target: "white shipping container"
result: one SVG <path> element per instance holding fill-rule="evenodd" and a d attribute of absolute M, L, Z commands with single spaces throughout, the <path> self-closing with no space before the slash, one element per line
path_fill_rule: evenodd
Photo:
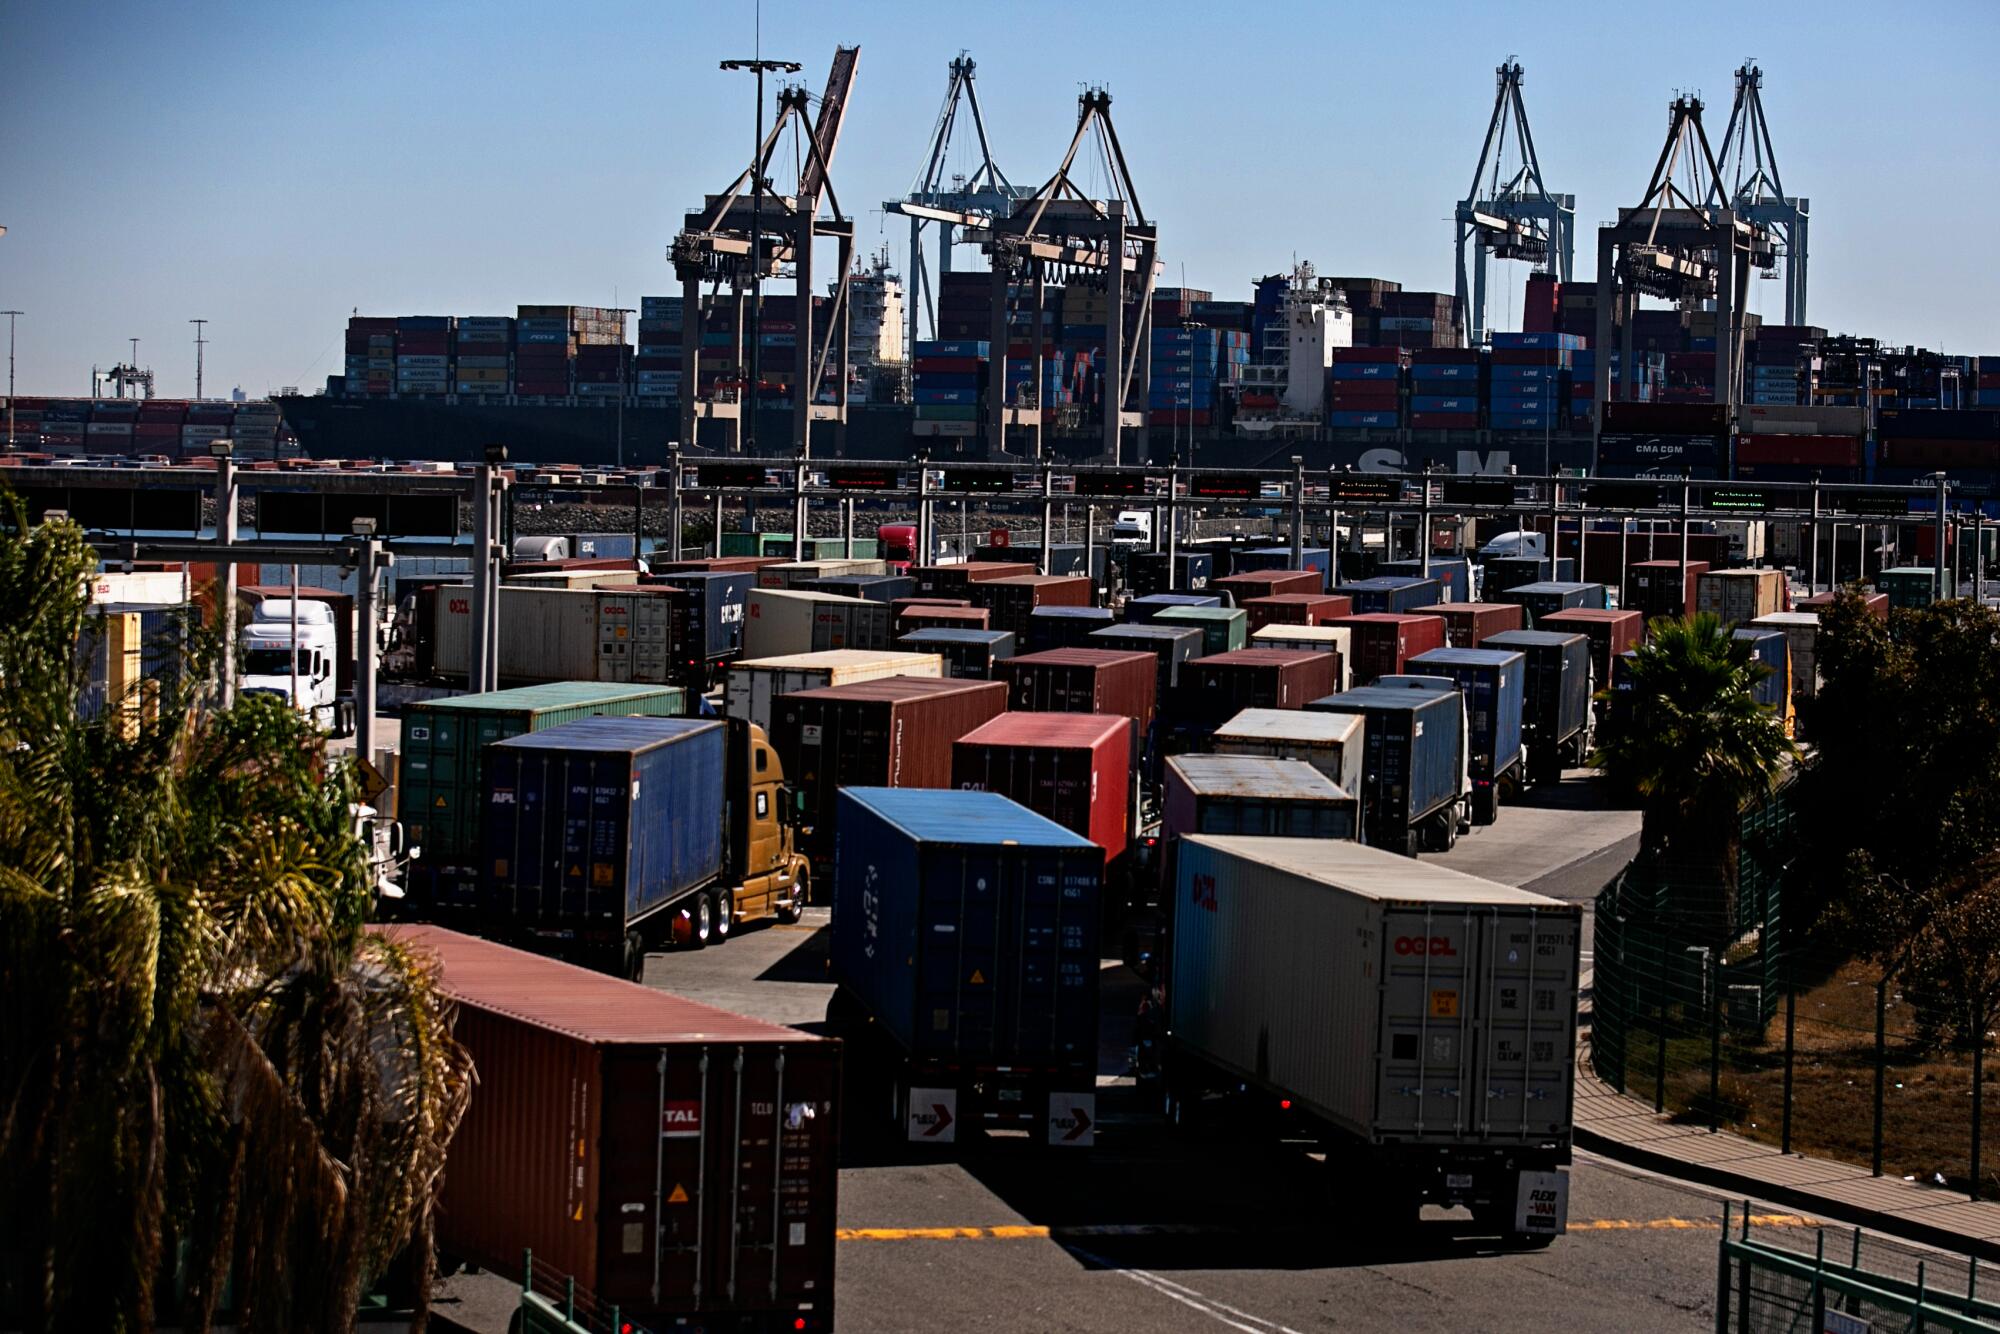
<path fill-rule="evenodd" d="M 595 680 L 598 653 L 597 596 L 595 591 L 502 586 L 499 590 L 498 611 L 499 675 L 505 683 Z M 472 625 L 470 589 L 459 585 L 436 588 L 434 663 L 438 673 L 461 676 L 467 672 Z"/>
<path fill-rule="evenodd" d="M 870 559 L 829 558 L 816 560 L 789 562 L 763 567 L 758 571 L 758 586 L 767 589 L 790 589 L 799 584 L 837 576 L 888 575 L 890 571 L 885 561 Z"/>
<path fill-rule="evenodd" d="M 179 570 L 98 573 L 90 581 L 90 601 L 94 604 L 176 605 L 187 602 L 190 591 L 189 576 L 184 568 Z"/>
<path fill-rule="evenodd" d="M 1727 625 L 1746 624 L 1760 617 L 1784 610 L 1786 588 L 1784 572 L 1772 569 L 1748 569 L 1705 572 L 1697 578 L 1697 611 L 1716 614 Z"/>
<path fill-rule="evenodd" d="M 1170 1042 L 1214 1066 L 1298 1101 L 1318 1116 L 1369 1144 L 1567 1144 L 1572 1121 L 1581 907 L 1351 842 L 1192 834 L 1179 843 L 1175 926 L 1168 996 Z"/>
<path fill-rule="evenodd" d="M 1789 653 L 1792 697 L 1794 701 L 1813 698 L 1823 683 L 1817 668 L 1817 645 L 1820 629 L 1820 616 L 1815 612 L 1779 612 L 1757 617 L 1752 625 L 1782 629 L 1787 634 Z"/>
<path fill-rule="evenodd" d="M 749 719 L 769 732 L 775 697 L 804 690 L 898 676 L 938 678 L 943 675 L 941 655 L 916 653 L 837 650 L 740 661 L 730 664 L 726 688 L 725 711 L 728 717 Z"/>
<path fill-rule="evenodd" d="M 1334 648 L 1340 654 L 1341 666 L 1338 690 L 1345 691 L 1351 687 L 1352 629 L 1344 626 L 1304 626 L 1274 623 L 1253 633 L 1249 648 L 1292 649 L 1311 652 L 1324 652 Z"/>
<path fill-rule="evenodd" d="M 752 659 L 838 649 L 887 649 L 890 637 L 887 605 L 838 595 L 768 588 L 750 590 L 744 621 L 744 655 Z M 855 608 L 874 608 L 873 614 Z"/>
<path fill-rule="evenodd" d="M 670 631 L 673 601 L 655 592 L 597 592 L 599 654 L 597 680 L 604 681 L 667 684 L 670 664 Z"/>
<path fill-rule="evenodd" d="M 637 582 L 638 574 L 635 568 L 617 569 L 584 569 L 549 571 L 538 571 L 509 575 L 503 581 L 503 586 L 581 589 L 589 589 L 612 585 L 629 585 Z"/>
<path fill-rule="evenodd" d="M 1240 711 L 1213 733 L 1211 749 L 1218 755 L 1257 756 L 1304 761 L 1352 795 L 1362 792 L 1364 714 L 1325 713 L 1300 709 L 1250 709 Z"/>

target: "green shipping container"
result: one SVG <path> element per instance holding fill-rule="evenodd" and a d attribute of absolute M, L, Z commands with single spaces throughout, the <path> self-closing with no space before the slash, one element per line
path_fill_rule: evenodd
<path fill-rule="evenodd" d="M 484 790 L 484 748 L 495 742 L 594 716 L 680 717 L 685 711 L 685 692 L 677 687 L 564 682 L 478 694 L 441 698 L 407 706 L 402 719 L 398 809 L 410 845 L 422 850 L 408 877 L 411 906 L 423 912 L 459 912 L 475 904 Z"/>
<path fill-rule="evenodd" d="M 1155 623 L 1170 623 L 1193 624 L 1203 632 L 1203 657 L 1246 648 L 1247 641 L 1247 613 L 1241 609 L 1179 606 L 1170 608 L 1155 617 Z"/>
<path fill-rule="evenodd" d="M 725 531 L 722 535 L 720 556 L 725 557 L 777 557 L 787 560 L 792 559 L 792 535 L 788 533 L 752 533 Z M 845 558 L 845 542 L 839 537 L 821 537 L 806 539 L 801 559 L 808 560 Z M 879 559 L 879 540 L 858 538 L 853 541 L 852 559 Z"/>
<path fill-rule="evenodd" d="M 1890 607 L 1912 609 L 1928 606 L 1935 600 L 1936 578 L 1934 569 L 1927 567 L 1898 567 L 1881 570 L 1875 580 L 1876 589 L 1887 595 Z"/>

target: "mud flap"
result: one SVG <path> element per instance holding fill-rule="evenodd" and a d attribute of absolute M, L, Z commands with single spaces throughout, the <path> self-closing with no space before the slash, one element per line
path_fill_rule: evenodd
<path fill-rule="evenodd" d="M 1539 1172 L 1524 1171 L 1518 1175 L 1515 1231 L 1525 1236 L 1552 1237 L 1561 1235 L 1566 1231 L 1568 1185 L 1567 1174 L 1561 1171 Z"/>

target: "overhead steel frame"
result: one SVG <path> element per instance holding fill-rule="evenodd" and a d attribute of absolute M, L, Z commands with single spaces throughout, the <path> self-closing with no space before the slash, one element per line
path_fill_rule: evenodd
<path fill-rule="evenodd" d="M 1735 71 L 1735 98 L 1718 157 L 1732 180 L 1728 201 L 1739 216 L 1770 229 L 1777 241 L 1777 255 L 1784 259 L 1785 324 L 1798 326 L 1807 320 L 1807 282 L 1810 199 L 1785 195 L 1761 98 L 1762 70 L 1751 60 Z"/>
<path fill-rule="evenodd" d="M 1620 367 L 1633 366 L 1633 324 L 1641 295 L 1671 300 L 1690 308 L 1712 300 L 1717 318 L 1714 402 L 1726 404 L 1741 401 L 1745 307 L 1752 268 L 1769 267 L 1774 260 L 1772 239 L 1765 227 L 1739 216 L 1728 206 L 1717 162 L 1702 125 L 1700 98 L 1682 95 L 1670 103 L 1670 124 L 1666 140 L 1639 206 L 1620 209 L 1618 222 L 1599 228 L 1595 384 L 1596 402 L 1612 401 L 1612 360 L 1601 351 L 1616 346 Z M 1637 378 L 1628 372 L 1619 377 L 1620 398 L 1630 398 Z M 1692 188 L 1684 188 L 1675 177 L 1684 167 L 1692 178 Z M 1602 435 L 1605 413 L 1596 414 L 1595 434 Z"/>
<path fill-rule="evenodd" d="M 884 202 L 883 210 L 910 218 L 908 344 L 912 350 L 919 339 L 921 317 L 928 313 L 934 337 L 937 329 L 936 306 L 944 275 L 952 272 L 953 248 L 965 238 L 955 235 L 963 226 L 935 213 L 986 219 L 1009 216 L 1016 202 L 1034 194 L 1030 188 L 1014 186 L 994 162 L 974 82 L 976 63 L 963 52 L 949 63 L 949 84 L 931 139 L 925 168 L 905 200 Z M 981 160 L 971 175 L 946 182 L 947 156 L 962 102 L 969 112 Z M 937 226 L 938 235 L 935 278 L 924 263 L 922 234 L 927 223 Z"/>
<path fill-rule="evenodd" d="M 748 285 L 791 265 L 795 279 L 794 445 L 800 457 L 810 457 L 812 421 L 834 421 L 836 455 L 844 445 L 849 387 L 850 292 L 854 249 L 853 221 L 841 216 L 829 172 L 858 58 L 858 47 L 838 47 L 815 121 L 807 128 L 811 97 L 801 86 L 780 90 L 777 118 L 759 144 L 755 162 L 743 170 L 722 194 L 707 196 L 702 210 L 689 213 L 668 254 L 683 288 L 681 444 L 694 446 L 699 420 L 728 420 L 730 452 L 741 452 L 744 399 L 753 411 L 761 388 L 739 373 L 735 402 L 717 393 L 701 396 L 699 362 L 706 322 L 700 300 L 703 281 L 717 297 L 727 283 L 733 307 L 735 365 L 746 366 L 744 299 Z M 837 281 L 824 337 L 812 315 L 814 242 L 822 237 L 838 240 Z M 799 190 L 792 196 L 771 195 L 764 189 L 785 131 L 793 131 Z M 832 405 L 815 402 L 831 357 L 839 368 Z M 822 195 L 832 215 L 821 221 Z"/>
<path fill-rule="evenodd" d="M 1535 262 L 1561 282 L 1570 282 L 1574 268 L 1574 195 L 1550 193 L 1545 187 L 1522 95 L 1522 66 L 1512 59 L 1496 69 L 1496 99 L 1470 189 L 1456 207 L 1457 294 L 1460 328 L 1470 346 L 1482 346 L 1490 332 L 1486 320 L 1488 259 Z M 1502 179 L 1510 148 L 1520 162 Z M 1472 251 L 1468 276 L 1468 245 Z"/>

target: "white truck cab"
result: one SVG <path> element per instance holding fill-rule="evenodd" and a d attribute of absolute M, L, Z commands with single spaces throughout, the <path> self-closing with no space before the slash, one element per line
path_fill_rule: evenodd
<path fill-rule="evenodd" d="M 1153 514 L 1148 510 L 1125 510 L 1118 512 L 1112 528 L 1112 540 L 1114 544 L 1150 544 L 1153 539 Z"/>
<path fill-rule="evenodd" d="M 1498 534 L 1483 545 L 1479 550 L 1479 556 L 1483 559 L 1498 557 L 1518 557 L 1541 558 L 1547 556 L 1547 535 L 1540 532 L 1516 530 Z"/>
<path fill-rule="evenodd" d="M 338 691 L 337 630 L 333 608 L 323 601 L 267 599 L 258 603 L 244 632 L 239 663 L 240 687 L 244 692 L 274 695 L 288 702 L 337 735 L 344 735 L 351 716 L 352 701 L 342 699 Z"/>

